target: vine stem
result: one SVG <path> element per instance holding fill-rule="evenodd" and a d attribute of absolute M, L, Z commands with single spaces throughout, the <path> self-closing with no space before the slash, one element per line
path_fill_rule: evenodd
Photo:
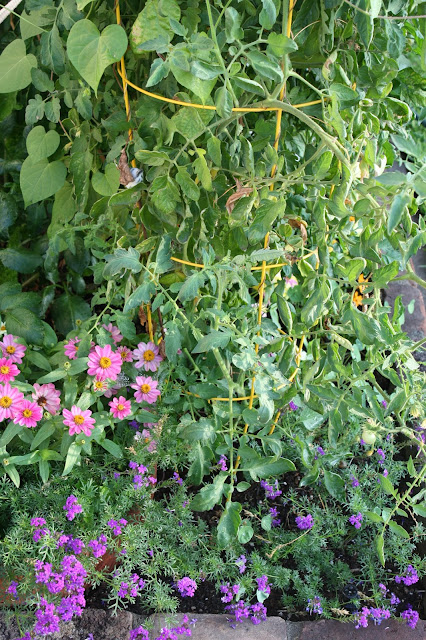
<path fill-rule="evenodd" d="M 409 262 L 407 264 L 407 273 L 403 275 L 397 277 L 393 279 L 393 281 L 410 280 L 415 282 L 423 288 L 426 288 L 426 280 L 423 279 L 418 276 L 414 271 Z"/>
<path fill-rule="evenodd" d="M 226 84 L 232 97 L 234 104 L 238 106 L 238 100 L 234 92 L 231 84 L 229 78 L 228 72 L 223 59 L 217 39 L 216 27 L 213 18 L 211 8 L 210 0 L 206 0 L 206 6 L 209 20 L 212 39 L 214 43 L 215 47 L 216 56 L 221 67 L 223 71 L 225 84 Z"/>

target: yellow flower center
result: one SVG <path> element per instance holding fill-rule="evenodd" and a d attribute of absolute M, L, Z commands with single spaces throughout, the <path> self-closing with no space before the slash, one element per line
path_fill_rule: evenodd
<path fill-rule="evenodd" d="M 6 347 L 6 352 L 9 354 L 14 354 L 16 350 L 14 346 L 10 345 Z"/>
<path fill-rule="evenodd" d="M 84 420 L 84 418 L 81 414 L 74 416 L 74 421 L 76 425 L 80 425 L 83 424 Z"/>
<path fill-rule="evenodd" d="M 100 390 L 104 389 L 103 388 L 103 382 L 99 380 L 100 381 L 95 381 L 95 385 L 94 383 L 95 389 Z"/>
<path fill-rule="evenodd" d="M 141 385 L 141 391 L 146 394 L 150 392 L 151 388 L 152 387 L 148 384 L 145 384 Z"/>
<path fill-rule="evenodd" d="M 143 357 L 146 362 L 150 362 L 151 361 L 155 358 L 155 355 L 153 351 L 148 349 L 144 352 Z"/>
<path fill-rule="evenodd" d="M 12 403 L 12 399 L 11 398 L 7 396 L 3 396 L 0 400 L 0 406 L 3 408 L 8 408 L 10 407 Z"/>
<path fill-rule="evenodd" d="M 9 373 L 10 369 L 8 366 L 4 365 L 0 367 L 0 372 L 5 375 Z"/>
<path fill-rule="evenodd" d="M 117 408 L 119 411 L 123 411 L 125 407 L 124 406 L 123 404 L 119 404 L 118 403 Z"/>
<path fill-rule="evenodd" d="M 6 331 L 6 327 L 3 323 L 0 327 L 1 332 L 2 331 Z"/>
<path fill-rule="evenodd" d="M 120 353 L 122 360 L 126 360 L 125 359 L 127 355 L 127 352 L 125 351 L 123 351 Z"/>
<path fill-rule="evenodd" d="M 24 409 L 23 412 L 23 416 L 26 418 L 30 418 L 32 415 L 32 410 L 28 409 Z"/>
<path fill-rule="evenodd" d="M 110 367 L 111 366 L 111 362 L 110 358 L 106 357 L 101 357 L 99 363 L 101 367 L 101 368 L 105 369 Z"/>

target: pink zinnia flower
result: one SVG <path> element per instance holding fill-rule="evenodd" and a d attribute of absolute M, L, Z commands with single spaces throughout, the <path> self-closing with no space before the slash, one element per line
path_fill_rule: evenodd
<path fill-rule="evenodd" d="M 0 358 L 0 382 L 6 382 L 13 381 L 20 372 L 16 365 L 8 358 Z"/>
<path fill-rule="evenodd" d="M 123 335 L 122 335 L 117 327 L 111 323 L 107 324 L 109 325 L 103 324 L 102 326 L 105 330 L 111 333 L 114 343 L 114 344 L 118 344 L 123 339 Z"/>
<path fill-rule="evenodd" d="M 145 371 L 151 371 L 155 372 L 158 368 L 163 358 L 159 353 L 159 348 L 152 342 L 148 342 L 147 344 L 140 342 L 138 346 L 133 352 L 134 357 L 137 362 L 135 362 L 135 368 L 138 369 L 143 367 Z"/>
<path fill-rule="evenodd" d="M 108 403 L 111 408 L 110 411 L 113 414 L 114 418 L 119 418 L 120 420 L 126 417 L 131 414 L 131 401 L 125 399 L 122 395 L 118 398 L 114 398 L 111 402 Z"/>
<path fill-rule="evenodd" d="M 93 353 L 89 353 L 88 366 L 88 374 L 96 376 L 98 380 L 104 380 L 108 378 L 115 381 L 121 370 L 122 362 L 120 354 L 113 352 L 110 345 L 106 345 L 105 347 L 96 346 Z"/>
<path fill-rule="evenodd" d="M 132 388 L 136 390 L 134 396 L 137 402 L 145 401 L 151 404 L 155 403 L 160 393 L 159 389 L 157 388 L 158 384 L 158 381 L 154 380 L 150 377 L 137 376 L 136 379 L 135 384 L 131 385 Z"/>
<path fill-rule="evenodd" d="M 38 383 L 34 383 L 34 392 L 32 393 L 32 397 L 42 409 L 48 411 L 50 414 L 55 415 L 60 405 L 60 391 L 55 388 L 54 384 L 50 383 L 39 385 Z"/>
<path fill-rule="evenodd" d="M 64 346 L 65 355 L 71 360 L 77 359 L 77 355 L 78 347 L 77 343 L 80 342 L 80 339 L 76 337 L 77 338 L 70 339 Z"/>
<path fill-rule="evenodd" d="M 74 404 L 70 410 L 64 409 L 63 414 L 64 417 L 63 424 L 69 427 L 69 434 L 74 435 L 83 432 L 86 436 L 90 436 L 92 428 L 94 428 L 95 420 L 90 417 L 93 411 L 87 410 L 84 411 Z"/>
<path fill-rule="evenodd" d="M 132 352 L 129 348 L 125 346 L 122 346 L 117 349 L 117 353 L 119 353 L 123 362 L 132 362 L 133 360 L 133 356 Z"/>
<path fill-rule="evenodd" d="M 13 418 L 17 409 L 21 404 L 24 398 L 24 394 L 19 391 L 15 388 L 11 387 L 9 383 L 5 383 L 4 385 L 0 385 L 0 421 L 9 418 Z"/>
<path fill-rule="evenodd" d="M 19 404 L 14 413 L 13 423 L 30 428 L 36 427 L 38 422 L 42 419 L 42 414 L 43 412 L 40 406 L 35 402 L 25 399 Z"/>
<path fill-rule="evenodd" d="M 101 380 L 97 378 L 93 381 L 93 390 L 96 392 L 105 392 L 108 388 L 108 384 L 105 380 Z"/>
<path fill-rule="evenodd" d="M 16 342 L 17 338 L 10 334 L 6 334 L 0 342 L 0 346 L 2 350 L 4 357 L 10 359 L 14 363 L 21 363 L 25 353 L 26 347 Z"/>

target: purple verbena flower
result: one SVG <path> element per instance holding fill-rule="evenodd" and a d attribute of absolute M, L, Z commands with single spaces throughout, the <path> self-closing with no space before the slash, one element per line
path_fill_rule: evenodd
<path fill-rule="evenodd" d="M 220 470 L 225 472 L 228 470 L 227 463 L 227 458 L 225 455 L 221 455 L 219 459 L 218 464 Z"/>
<path fill-rule="evenodd" d="M 309 514 L 305 516 L 300 516 L 296 517 L 295 521 L 298 528 L 302 530 L 307 530 L 313 527 L 314 522 L 313 515 Z"/>
<path fill-rule="evenodd" d="M 188 577 L 184 577 L 177 582 L 177 588 L 180 593 L 182 597 L 193 597 L 197 588 L 196 582 Z"/>
<path fill-rule="evenodd" d="M 260 578 L 256 578 L 257 585 L 258 591 L 260 591 L 267 595 L 269 595 L 271 590 L 270 586 L 268 584 L 268 578 L 266 575 L 262 575 Z"/>
<path fill-rule="evenodd" d="M 83 510 L 81 505 L 79 505 L 77 499 L 74 495 L 70 495 L 67 499 L 65 504 L 62 509 L 66 511 L 66 516 L 69 521 L 72 521 L 78 513 L 82 513 Z"/>
<path fill-rule="evenodd" d="M 320 598 L 320 597 L 315 595 L 313 599 L 308 599 L 308 606 L 306 607 L 306 611 L 307 611 L 311 614 L 322 614 L 323 610 Z"/>
<path fill-rule="evenodd" d="M 275 528 L 281 525 L 281 519 L 277 516 L 279 516 L 278 509 L 275 507 L 270 507 L 269 512 L 272 517 L 271 527 Z"/>
<path fill-rule="evenodd" d="M 267 481 L 261 479 L 260 483 L 261 487 L 265 490 L 266 494 L 266 497 L 270 499 L 274 499 L 278 497 L 282 494 L 282 491 L 278 489 L 278 480 L 275 480 L 274 484 L 273 486 L 269 485 Z"/>
<path fill-rule="evenodd" d="M 298 410 L 299 407 L 292 401 L 290 401 L 288 405 L 288 406 L 291 411 L 295 411 Z"/>
<path fill-rule="evenodd" d="M 357 478 L 353 475 L 351 475 L 351 484 L 353 488 L 355 488 L 359 486 L 359 482 Z"/>
<path fill-rule="evenodd" d="M 173 477 L 173 478 L 176 482 L 178 485 L 182 486 L 183 482 L 182 478 L 180 477 L 178 472 L 174 472 Z"/>
<path fill-rule="evenodd" d="M 404 610 L 401 614 L 401 618 L 405 619 L 407 624 L 407 625 L 413 629 L 415 628 L 419 619 L 419 615 L 418 612 L 412 609 L 411 605 L 409 605 L 408 609 Z"/>
<path fill-rule="evenodd" d="M 405 575 L 401 576 L 395 576 L 395 582 L 399 583 L 403 582 L 404 584 L 408 586 L 413 584 L 417 582 L 419 579 L 418 575 L 415 568 L 411 565 L 408 565 L 408 566 L 405 571 Z"/>
<path fill-rule="evenodd" d="M 236 560 L 235 564 L 239 567 L 239 571 L 241 575 L 242 574 L 245 572 L 246 568 L 247 559 L 246 559 L 245 555 L 242 555 Z"/>
<path fill-rule="evenodd" d="M 363 516 L 361 512 L 359 512 L 355 515 L 350 516 L 349 521 L 356 529 L 360 529 L 363 518 Z"/>

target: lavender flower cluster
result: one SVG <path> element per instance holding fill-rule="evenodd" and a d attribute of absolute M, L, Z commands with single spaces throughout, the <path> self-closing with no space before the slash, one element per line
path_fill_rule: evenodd
<path fill-rule="evenodd" d="M 179 636 L 184 636 L 191 637 L 192 632 L 188 625 L 190 624 L 194 625 L 197 619 L 189 620 L 188 614 L 184 614 L 180 626 L 169 628 L 163 627 L 160 632 L 160 635 L 155 638 L 155 640 L 178 640 Z M 144 627 L 140 626 L 130 632 L 129 640 L 150 640 L 149 632 Z"/>

